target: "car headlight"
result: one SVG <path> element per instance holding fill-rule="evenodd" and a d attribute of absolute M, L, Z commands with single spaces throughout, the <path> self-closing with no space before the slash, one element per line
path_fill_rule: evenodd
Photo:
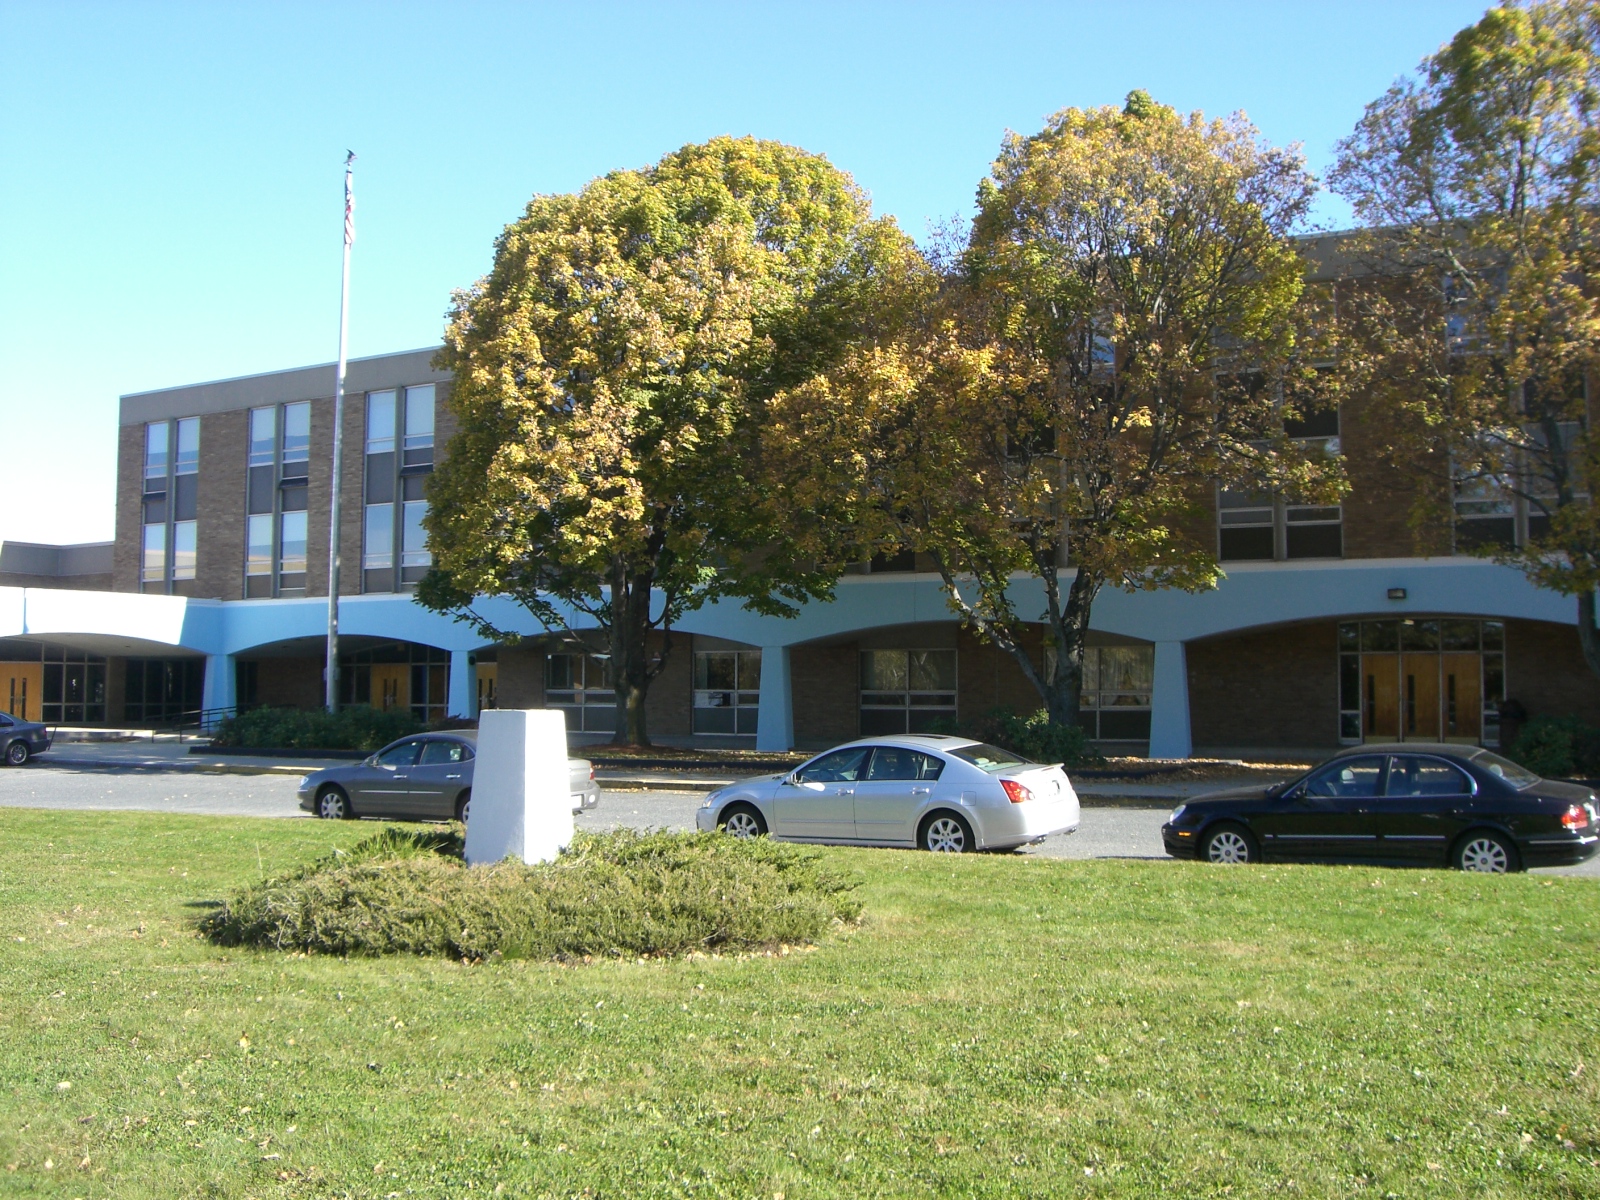
<path fill-rule="evenodd" d="M 311 775 L 306 775 L 300 780 L 299 787 L 300 791 L 308 790 L 312 785 L 313 781 Z"/>
<path fill-rule="evenodd" d="M 1168 824 L 1177 824 L 1185 813 L 1187 807 L 1186 804 L 1180 804 L 1177 808 L 1173 810 L 1168 819 Z"/>
<path fill-rule="evenodd" d="M 703 809 L 713 808 L 720 798 L 720 791 L 715 791 L 707 795 L 699 807 Z"/>

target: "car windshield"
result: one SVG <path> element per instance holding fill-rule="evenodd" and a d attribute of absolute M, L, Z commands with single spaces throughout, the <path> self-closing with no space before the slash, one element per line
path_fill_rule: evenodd
<path fill-rule="evenodd" d="M 1014 753 L 989 744 L 981 743 L 974 743 L 947 751 L 954 756 L 968 762 L 989 773 L 994 773 L 1010 767 L 1034 765 L 1031 761 L 1021 757 Z"/>
<path fill-rule="evenodd" d="M 1538 782 L 1540 777 L 1522 766 L 1484 749 L 1470 759 L 1477 766 L 1499 777 L 1516 788 L 1521 789 Z"/>

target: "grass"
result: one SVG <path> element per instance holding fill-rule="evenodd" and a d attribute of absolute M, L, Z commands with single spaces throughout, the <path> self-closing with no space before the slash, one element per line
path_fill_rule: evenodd
<path fill-rule="evenodd" d="M 288 871 L 372 831 L 334 823 L 6 810 L 0 887 L 0 1193 L 9 1197 L 776 1196 L 1398 1196 L 1571 1197 L 1600 1195 L 1596 1038 L 1600 997 L 1600 919 L 1592 880 L 1314 867 L 1219 870 L 1197 865 L 828 851 L 828 861 L 864 877 L 865 923 L 802 953 L 560 965 L 522 960 L 479 965 L 410 956 L 347 959 L 217 947 L 195 935 L 195 920 L 238 885 Z"/>

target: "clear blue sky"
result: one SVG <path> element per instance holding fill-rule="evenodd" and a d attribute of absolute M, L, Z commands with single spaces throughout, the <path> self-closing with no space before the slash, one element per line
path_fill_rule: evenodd
<path fill-rule="evenodd" d="M 1483 10 L 1481 0 L 1055 3 L 530 4 L 526 3 L 93 3 L 0 1 L 0 539 L 77 542 L 111 537 L 117 396 L 130 392 L 332 360 L 336 353 L 342 157 L 347 146 L 359 154 L 351 342 L 353 357 L 436 344 L 450 294 L 487 270 L 494 237 L 534 193 L 570 191 L 608 169 L 645 164 L 683 143 L 729 132 L 783 140 L 829 156 L 918 238 L 931 221 L 965 213 L 1006 128 L 1029 133 L 1058 108 L 1116 103 L 1136 86 L 1184 110 L 1245 111 L 1274 143 L 1300 142 L 1319 171 L 1370 100 Z M 1339 226 L 1346 212 L 1330 198 L 1319 220 Z"/>

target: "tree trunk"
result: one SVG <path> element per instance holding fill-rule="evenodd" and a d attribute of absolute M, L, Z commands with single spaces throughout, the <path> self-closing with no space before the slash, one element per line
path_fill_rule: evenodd
<path fill-rule="evenodd" d="M 615 719 L 612 745 L 649 747 L 645 705 L 649 684 L 654 675 L 648 657 L 649 609 L 652 588 L 650 578 L 631 577 L 619 563 L 612 573 L 609 677 L 615 696 Z"/>
<path fill-rule="evenodd" d="M 1578 595 L 1578 632 L 1580 643 L 1585 660 L 1590 670 L 1596 677 L 1600 677 L 1600 631 L 1596 627 L 1596 599 L 1594 590 L 1586 590 Z"/>
<path fill-rule="evenodd" d="M 1093 603 L 1101 583 L 1084 571 L 1077 570 L 1063 606 L 1051 616 L 1051 633 L 1055 639 L 1056 651 L 1053 676 L 1043 680 L 1042 694 L 1051 723 L 1077 727 L 1081 722 L 1081 698 L 1083 678 L 1083 656 Z"/>

